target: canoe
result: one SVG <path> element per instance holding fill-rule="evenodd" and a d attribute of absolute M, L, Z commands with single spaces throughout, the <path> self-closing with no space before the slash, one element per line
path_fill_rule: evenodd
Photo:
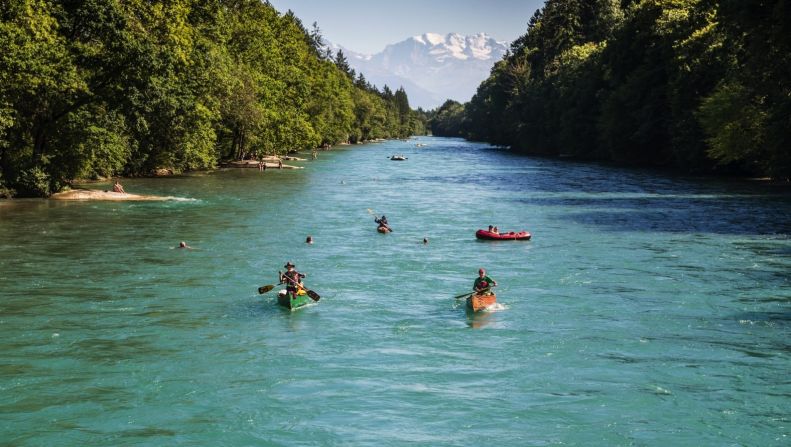
<path fill-rule="evenodd" d="M 379 226 L 377 229 L 378 232 L 383 233 L 387 233 L 391 231 L 391 230 L 386 227 L 383 226 Z"/>
<path fill-rule="evenodd" d="M 278 304 L 291 310 L 297 309 L 311 303 L 312 301 L 304 290 L 300 290 L 296 296 L 293 300 L 288 293 L 284 290 L 280 290 L 278 293 Z"/>
<path fill-rule="evenodd" d="M 506 232 L 495 233 L 480 229 L 476 233 L 476 238 L 480 239 L 491 240 L 530 240 L 531 236 L 531 233 L 525 231 L 517 232 Z"/>
<path fill-rule="evenodd" d="M 496 303 L 496 295 L 493 293 L 490 294 L 482 295 L 475 294 L 467 298 L 466 303 L 468 308 L 475 312 L 480 311 Z"/>

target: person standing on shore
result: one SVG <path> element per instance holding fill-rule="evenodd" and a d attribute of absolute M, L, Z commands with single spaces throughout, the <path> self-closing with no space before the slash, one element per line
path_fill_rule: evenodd
<path fill-rule="evenodd" d="M 116 180 L 113 186 L 113 192 L 126 194 L 124 193 L 126 193 L 122 185 L 120 184 L 118 180 Z"/>

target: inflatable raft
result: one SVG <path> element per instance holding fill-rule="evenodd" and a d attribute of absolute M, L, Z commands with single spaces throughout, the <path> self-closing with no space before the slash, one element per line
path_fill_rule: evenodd
<path fill-rule="evenodd" d="M 481 229 L 476 232 L 476 238 L 480 239 L 489 240 L 530 240 L 531 236 L 531 233 L 525 231 L 517 232 L 502 232 L 496 233 L 487 231 Z"/>

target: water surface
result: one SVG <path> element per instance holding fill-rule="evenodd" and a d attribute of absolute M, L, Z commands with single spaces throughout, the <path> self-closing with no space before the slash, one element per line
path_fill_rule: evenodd
<path fill-rule="evenodd" d="M 125 180 L 127 192 L 185 197 L 194 201 L 121 203 L 20 200 L 0 205 L 0 445 L 14 446 L 199 445 L 434 445 L 676 445 L 788 445 L 791 231 L 791 202 L 785 189 L 516 156 L 488 146 L 454 139 L 422 138 L 335 149 L 293 171 L 234 169 L 170 178 Z M 320 303 L 292 313 L 276 306 L 274 292 L 258 296 L 256 287 L 273 283 L 288 259 L 308 275 L 308 285 L 323 296 Z M 497 311 L 472 316 L 452 297 L 469 290 L 480 266 L 499 282 Z M 474 231 L 489 225 L 534 233 L 530 242 L 476 241 Z M 395 231 L 387 236 L 376 233 L 372 214 L 386 214 Z M 406 154 L 406 162 L 387 160 L 392 153 Z M 183 239 L 196 250 L 172 249 Z"/>

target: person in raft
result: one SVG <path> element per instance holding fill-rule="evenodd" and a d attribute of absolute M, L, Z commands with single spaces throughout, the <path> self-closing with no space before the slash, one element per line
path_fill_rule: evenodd
<path fill-rule="evenodd" d="M 120 193 L 126 193 L 123 187 L 119 182 L 120 181 L 116 180 L 113 186 L 113 192 Z"/>
<path fill-rule="evenodd" d="M 302 274 L 295 270 L 295 265 L 289 261 L 284 267 L 288 270 L 280 275 L 280 283 L 286 282 L 287 286 L 286 290 L 288 294 L 290 294 L 292 299 L 295 298 L 298 291 L 302 286 L 302 278 L 306 277 L 306 275 Z"/>
<path fill-rule="evenodd" d="M 486 275 L 485 269 L 481 268 L 478 270 L 479 276 L 475 280 L 473 290 L 478 294 L 488 294 L 491 292 L 490 288 L 498 285 L 493 279 Z"/>
<path fill-rule="evenodd" d="M 387 219 L 385 215 L 384 215 L 380 218 L 375 218 L 375 222 L 380 226 L 392 231 L 392 230 L 388 223 Z"/>

